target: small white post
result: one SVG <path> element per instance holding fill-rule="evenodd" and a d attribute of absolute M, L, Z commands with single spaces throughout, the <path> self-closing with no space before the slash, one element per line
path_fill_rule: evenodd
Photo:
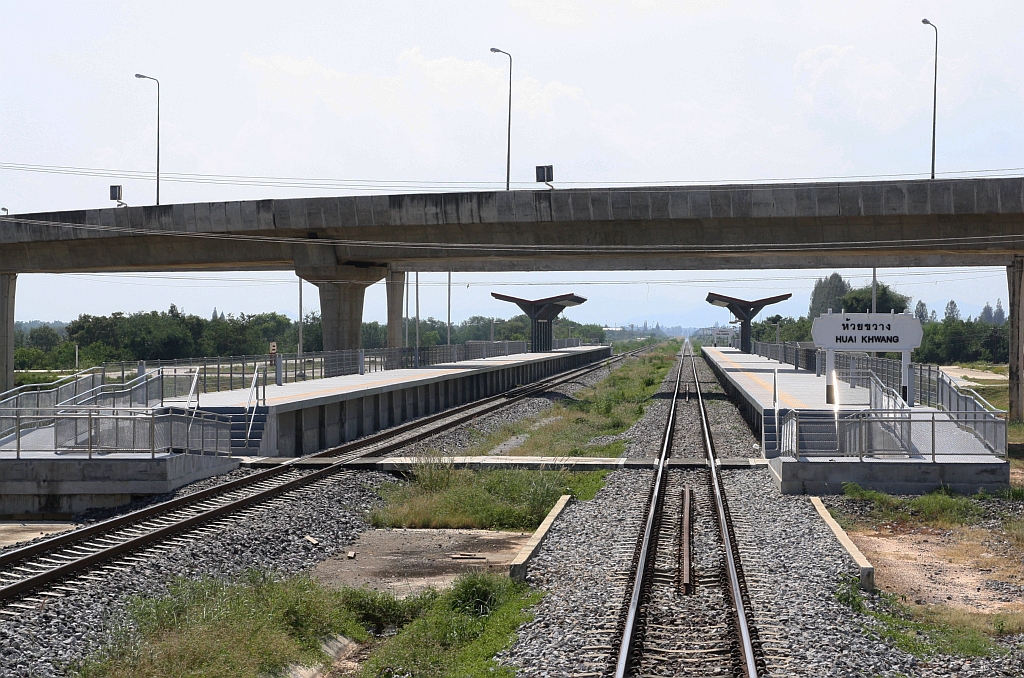
<path fill-rule="evenodd" d="M 832 349 L 826 349 L 826 404 L 835 404 L 835 351 Z"/>
<path fill-rule="evenodd" d="M 911 351 L 905 349 L 902 353 L 902 373 L 901 377 L 903 396 L 905 401 L 909 407 L 913 407 L 914 403 L 914 395 L 911 356 Z"/>

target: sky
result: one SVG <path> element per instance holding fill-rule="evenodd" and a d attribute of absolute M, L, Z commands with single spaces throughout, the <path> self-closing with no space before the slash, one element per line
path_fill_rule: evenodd
<path fill-rule="evenodd" d="M 943 177 L 965 172 L 1018 176 L 1024 172 L 1024 77 L 1024 2 L 732 2 L 725 0 L 545 0 L 392 2 L 244 3 L 0 2 L 0 204 L 12 213 L 110 206 L 108 185 L 122 183 L 128 204 L 153 204 L 156 139 L 156 84 L 133 76 L 140 72 L 160 79 L 161 203 L 505 187 L 509 59 L 488 49 L 495 46 L 512 53 L 512 187 L 533 188 L 534 165 L 553 164 L 556 187 L 888 176 L 926 176 L 930 166 L 934 33 L 922 17 L 939 27 L 936 169 Z M 535 298 L 571 291 L 589 299 L 567 315 L 580 322 L 698 326 L 728 321 L 728 313 L 703 301 L 709 290 L 751 298 L 792 291 L 793 299 L 775 307 L 780 314 L 806 315 L 812 283 L 832 270 L 454 274 L 451 319 L 512 314 L 515 309 L 490 297 L 491 291 Z M 297 316 L 297 280 L 291 273 L 242 272 L 220 274 L 22 275 L 18 279 L 17 320 L 70 320 L 82 314 L 163 310 L 173 304 L 197 315 L 275 311 Z M 878 278 L 940 312 L 951 297 L 967 315 L 1008 296 L 1003 268 L 887 269 Z M 446 274 L 424 273 L 419 275 L 421 315 L 445 318 L 447 310 Z M 367 290 L 364 320 L 386 319 L 382 283 Z M 870 283 L 871 270 L 840 270 L 856 284 Z M 305 310 L 318 309 L 316 289 L 305 285 Z"/>

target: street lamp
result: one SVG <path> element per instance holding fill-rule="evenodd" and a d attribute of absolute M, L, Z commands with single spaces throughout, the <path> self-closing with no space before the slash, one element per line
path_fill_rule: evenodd
<path fill-rule="evenodd" d="M 938 45 L 938 34 L 937 27 L 925 17 L 921 22 L 926 25 L 930 25 L 935 30 L 935 45 L 934 68 L 933 95 L 933 123 L 932 146 L 931 169 L 931 179 L 935 180 L 935 160 L 936 138 L 936 124 L 937 102 L 937 67 Z"/>
<path fill-rule="evenodd" d="M 510 70 L 509 85 L 508 140 L 507 151 L 506 184 L 506 190 L 510 190 L 510 155 L 511 133 L 511 119 L 512 97 L 512 55 L 500 49 L 493 47 L 489 49 L 493 53 L 501 53 L 507 55 L 509 59 L 509 66 Z"/>
<path fill-rule="evenodd" d="M 134 76 L 139 79 L 148 79 L 157 83 L 157 117 L 156 138 L 157 142 L 156 163 L 156 205 L 160 205 L 159 196 L 160 140 L 160 84 L 158 79 L 138 73 Z"/>

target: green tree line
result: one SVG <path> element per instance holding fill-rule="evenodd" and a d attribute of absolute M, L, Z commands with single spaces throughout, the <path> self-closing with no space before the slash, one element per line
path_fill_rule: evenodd
<path fill-rule="evenodd" d="M 294 353 L 298 344 L 298 323 L 279 313 L 227 315 L 215 311 L 209 319 L 183 312 L 173 305 L 165 312 L 114 313 L 108 316 L 82 315 L 65 326 L 63 332 L 50 325 L 38 325 L 27 332 L 15 330 L 15 369 L 70 369 L 75 367 L 75 346 L 79 351 L 79 366 L 83 368 L 110 361 L 130 361 L 261 354 L 268 353 L 270 342 L 276 342 L 281 353 Z M 451 327 L 451 343 L 463 343 L 468 340 L 490 340 L 492 328 L 495 340 L 527 341 L 530 334 L 530 323 L 524 314 L 507 319 L 474 316 Z M 605 338 L 601 325 L 582 325 L 563 318 L 555 321 L 555 338 L 576 337 L 604 342 Z M 419 322 L 419 345 L 426 347 L 448 342 L 448 329 L 444 321 L 429 317 Z M 320 351 L 324 347 L 320 314 L 310 313 L 303 319 L 303 351 Z M 363 322 L 361 329 L 362 346 L 369 349 L 387 347 L 387 326 L 377 322 Z M 409 345 L 415 345 L 415 319 L 410 319 L 408 329 Z"/>
<path fill-rule="evenodd" d="M 912 312 L 922 322 L 923 334 L 921 346 L 913 352 L 912 359 L 917 362 L 945 364 L 975 362 L 1007 363 L 1009 350 L 1009 330 L 1000 299 L 994 309 L 987 303 L 977 318 L 962 317 L 955 300 L 950 300 L 946 305 L 941 318 L 922 301 L 918 301 Z M 810 342 L 813 318 L 828 311 L 867 312 L 871 311 L 871 284 L 855 289 L 836 272 L 829 277 L 818 280 L 812 292 L 808 316 L 796 318 L 777 315 L 752 323 L 752 338 L 756 341 L 775 342 L 777 334 L 782 342 Z M 879 283 L 876 292 L 876 308 L 879 313 L 895 312 L 903 314 L 910 306 L 911 298 L 897 292 L 887 285 Z"/>

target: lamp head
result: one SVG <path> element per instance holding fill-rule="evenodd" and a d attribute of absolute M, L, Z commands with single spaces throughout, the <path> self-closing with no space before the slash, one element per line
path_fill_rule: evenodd
<path fill-rule="evenodd" d="M 927 18 L 923 18 L 925 19 L 922 19 L 922 24 L 931 25 L 931 23 Z"/>
<path fill-rule="evenodd" d="M 489 50 L 493 53 L 500 53 L 502 50 L 493 47 Z"/>
<path fill-rule="evenodd" d="M 136 76 L 134 77 L 141 79 L 146 78 L 147 76 L 138 73 L 134 75 Z"/>

